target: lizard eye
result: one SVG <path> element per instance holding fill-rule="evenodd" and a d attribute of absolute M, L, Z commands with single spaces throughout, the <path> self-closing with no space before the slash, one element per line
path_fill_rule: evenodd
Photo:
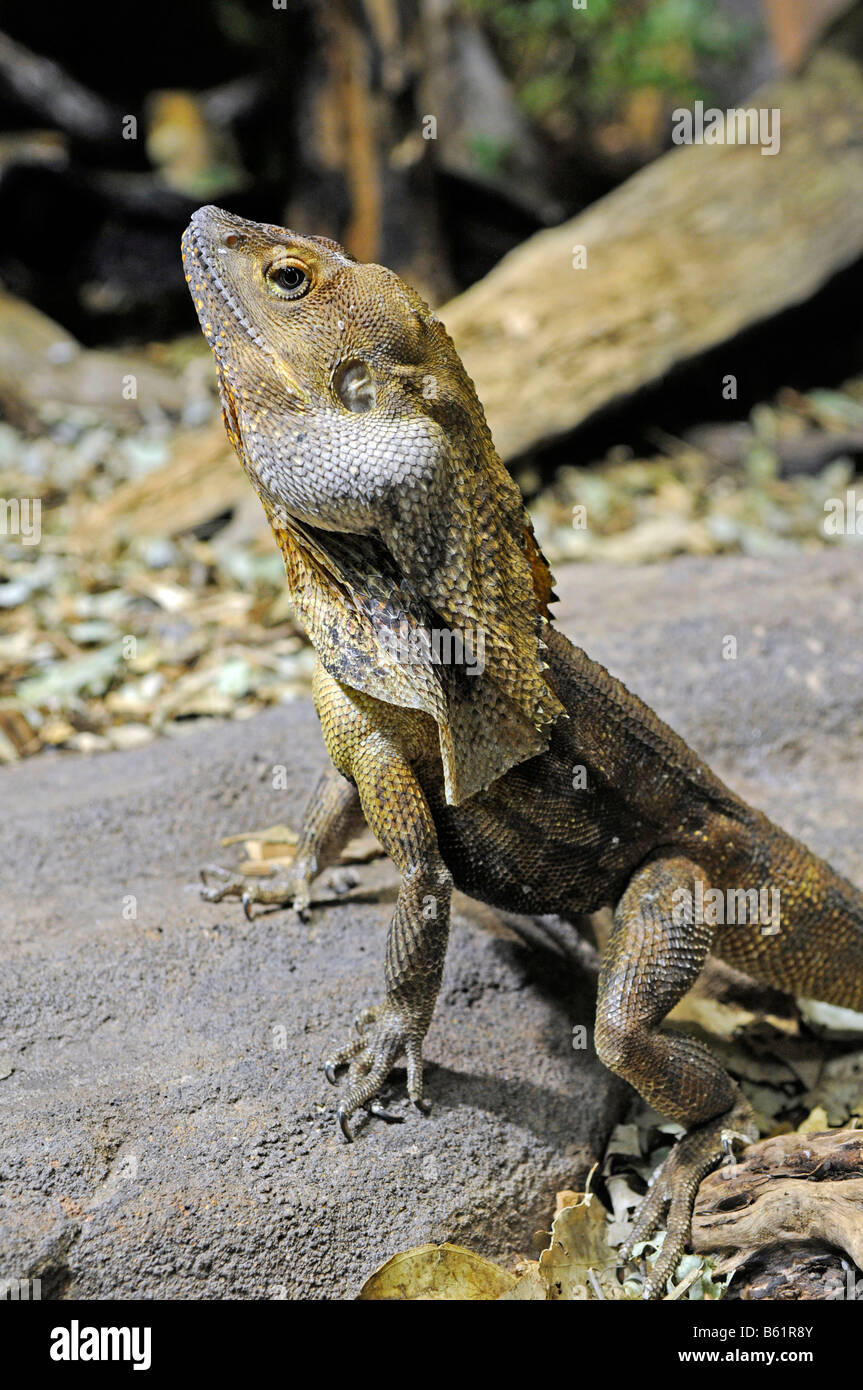
<path fill-rule="evenodd" d="M 311 281 L 304 267 L 300 265 L 279 260 L 273 263 L 265 272 L 265 277 L 269 285 L 279 297 L 289 299 L 297 299 L 306 294 L 311 285 Z"/>

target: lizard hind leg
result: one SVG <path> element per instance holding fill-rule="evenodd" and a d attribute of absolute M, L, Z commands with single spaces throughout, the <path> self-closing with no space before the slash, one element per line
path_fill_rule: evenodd
<path fill-rule="evenodd" d="M 685 1035 L 661 1032 L 660 1023 L 698 977 L 711 943 L 713 927 L 694 919 L 695 881 L 705 877 L 698 865 L 682 856 L 653 857 L 634 874 L 618 905 L 601 969 L 596 1024 L 596 1051 L 605 1065 L 632 1084 L 647 1103 L 691 1131 L 674 1148 L 656 1175 L 637 1216 L 630 1239 L 621 1251 L 621 1259 L 629 1259 L 633 1246 L 655 1232 L 668 1208 L 667 1232 L 662 1250 L 645 1285 L 645 1298 L 660 1295 L 675 1269 L 689 1236 L 695 1197 L 702 1178 L 721 1163 L 732 1136 L 745 1140 L 757 1138 L 750 1108 L 733 1081 L 706 1045 Z"/>

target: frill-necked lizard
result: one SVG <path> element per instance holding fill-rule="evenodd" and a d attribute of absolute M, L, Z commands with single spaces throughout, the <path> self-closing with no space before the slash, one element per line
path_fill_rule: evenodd
<path fill-rule="evenodd" d="M 408 1096 L 423 1109 L 422 1047 L 442 980 L 452 886 L 498 908 L 575 918 L 609 905 L 615 914 L 600 973 L 594 1044 L 601 1059 L 655 1108 L 689 1129 L 660 1170 L 636 1219 L 628 1249 L 656 1229 L 668 1205 L 668 1236 L 645 1289 L 648 1296 L 663 1290 L 688 1237 L 695 1192 L 732 1141 L 756 1137 L 748 1103 L 705 1044 L 659 1026 L 700 973 L 709 949 L 758 980 L 792 992 L 863 1010 L 863 895 L 824 862 L 731 792 L 650 709 L 564 637 L 551 623 L 552 578 L 517 487 L 497 456 L 476 392 L 444 328 L 422 300 L 389 269 L 357 262 L 333 241 L 255 223 L 208 206 L 195 213 L 182 241 L 186 275 L 204 333 L 216 358 L 227 432 L 265 508 L 284 558 L 293 604 L 317 652 L 313 693 L 332 764 L 307 809 L 291 882 L 254 881 L 226 873 L 208 896 L 308 907 L 310 881 L 332 862 L 364 819 L 402 875 L 387 944 L 384 1000 L 360 1016 L 359 1035 L 326 1061 L 327 1076 L 350 1064 L 338 1120 L 349 1139 L 351 1114 L 374 1101 L 398 1056 L 406 1056 Z M 716 889 L 744 904 L 763 889 L 780 892 L 780 917 L 768 928 L 746 911 L 717 929 L 692 907 Z"/>

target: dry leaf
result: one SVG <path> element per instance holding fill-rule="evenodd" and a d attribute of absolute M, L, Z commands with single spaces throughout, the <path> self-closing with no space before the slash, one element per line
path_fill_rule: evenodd
<path fill-rule="evenodd" d="M 829 1124 L 827 1114 L 823 1107 L 817 1106 L 811 1110 L 808 1116 L 797 1128 L 796 1132 L 801 1134 L 812 1133 L 819 1133 L 829 1129 Z"/>
<path fill-rule="evenodd" d="M 425 1301 L 432 1300 L 463 1301 L 494 1300 L 515 1288 L 515 1277 L 493 1263 L 465 1248 L 446 1243 L 442 1245 L 429 1244 L 395 1255 L 372 1274 L 365 1282 L 358 1296 L 359 1301 Z"/>
<path fill-rule="evenodd" d="M 256 841 L 278 844 L 286 844 L 295 845 L 298 840 L 298 832 L 285 825 L 276 825 L 263 829 L 236 833 L 222 838 L 220 842 L 223 847 L 227 847 L 237 843 Z"/>

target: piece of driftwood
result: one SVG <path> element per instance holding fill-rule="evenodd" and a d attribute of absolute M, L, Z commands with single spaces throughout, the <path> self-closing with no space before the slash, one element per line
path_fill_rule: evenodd
<path fill-rule="evenodd" d="M 843 1130 L 824 1133 L 779 1135 L 746 1148 L 738 1162 L 721 1168 L 706 1178 L 700 1187 L 693 1221 L 692 1248 L 699 1252 L 751 1251 L 776 1243 L 812 1243 L 842 1250 L 859 1269 L 863 1269 L 863 1130 Z"/>
<path fill-rule="evenodd" d="M 801 75 L 771 84 L 744 104 L 780 109 L 780 149 L 771 156 L 750 145 L 701 145 L 676 148 L 567 224 L 535 235 L 503 260 L 488 276 L 440 310 L 483 400 L 498 449 L 506 460 L 569 432 L 594 413 L 748 327 L 812 296 L 831 276 L 863 254 L 863 71 L 852 58 L 828 48 L 816 54 Z M 162 471 L 177 507 L 167 509 L 168 531 L 178 532 L 240 504 L 247 483 L 230 450 L 207 435 L 199 450 L 190 437 L 188 460 L 176 449 Z M 94 510 L 89 531 L 96 537 L 127 510 L 135 510 L 136 534 L 158 533 L 167 520 L 157 474 L 143 488 L 136 483 L 120 489 L 107 508 Z M 573 269 L 573 253 L 586 247 L 586 269 Z M 721 404 L 722 380 L 716 380 L 717 405 Z"/>
<path fill-rule="evenodd" d="M 844 1256 L 832 1249 L 809 1242 L 801 1245 L 784 1244 L 769 1246 L 750 1255 L 736 1269 L 724 1297 L 725 1301 L 833 1301 L 858 1299 L 861 1276 Z"/>
<path fill-rule="evenodd" d="M 498 449 L 506 460 L 565 434 L 601 408 L 664 376 L 670 369 L 734 337 L 743 330 L 809 298 L 837 272 L 863 255 L 863 71 L 852 58 L 827 48 L 816 53 L 801 75 L 772 83 L 740 105 L 780 110 L 780 149 L 772 156 L 749 144 L 688 145 L 669 152 L 568 223 L 537 234 L 508 255 L 491 273 L 440 311 L 482 398 Z M 717 405 L 722 401 L 722 378 L 716 382 Z"/>
<path fill-rule="evenodd" d="M 121 117 L 120 111 L 95 92 L 77 81 L 56 62 L 34 52 L 0 32 L 0 89 L 13 95 L 28 111 L 50 120 L 51 124 L 80 140 L 108 142 L 115 139 Z"/>
<path fill-rule="evenodd" d="M 64 404 L 94 408 L 110 418 L 135 424 L 154 409 L 176 417 L 183 406 L 184 391 L 176 374 L 147 362 L 141 352 L 85 349 L 73 336 L 32 305 L 0 289 L 0 413 L 24 429 L 38 431 L 49 412 Z"/>

